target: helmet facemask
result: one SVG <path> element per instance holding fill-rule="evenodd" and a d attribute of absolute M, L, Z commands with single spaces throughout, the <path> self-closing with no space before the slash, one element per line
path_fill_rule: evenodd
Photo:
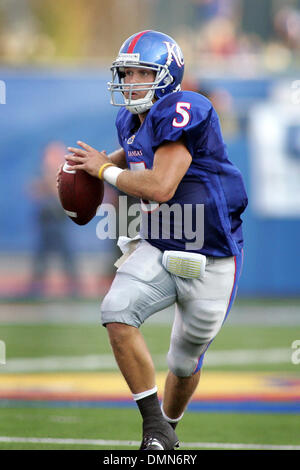
<path fill-rule="evenodd" d="M 111 104 L 117 106 L 125 106 L 132 114 L 142 114 L 148 111 L 154 103 L 156 90 L 160 90 L 164 94 L 165 89 L 172 83 L 173 79 L 168 69 L 167 65 L 152 63 L 133 62 L 122 59 L 122 57 L 118 57 L 118 59 L 113 63 L 111 68 L 112 74 L 112 81 L 108 83 L 108 88 L 111 93 Z M 124 82 L 125 75 L 124 71 L 126 67 L 149 69 L 155 72 L 155 77 L 153 82 L 137 83 L 133 83 L 129 84 Z M 135 91 L 147 91 L 146 95 L 142 98 L 138 99 L 133 99 L 131 94 Z M 115 98 L 115 93 L 121 93 L 122 97 L 122 102 L 117 102 Z M 125 96 L 125 92 L 129 94 L 127 98 Z"/>

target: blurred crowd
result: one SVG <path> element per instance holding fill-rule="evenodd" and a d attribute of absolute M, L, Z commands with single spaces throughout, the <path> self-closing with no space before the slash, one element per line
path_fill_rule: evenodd
<path fill-rule="evenodd" d="M 288 6 L 280 6 L 269 19 L 270 24 L 266 26 L 264 38 L 259 28 L 255 29 L 252 23 L 250 28 L 242 28 L 242 17 L 246 15 L 242 10 L 243 2 L 236 0 L 228 0 L 226 9 L 212 16 L 192 29 L 185 27 L 177 38 L 182 47 L 186 51 L 185 55 L 188 61 L 194 66 L 209 70 L 209 74 L 222 72 L 226 74 L 251 77 L 264 73 L 279 73 L 287 71 L 294 71 L 300 67 L 300 9 Z M 222 0 L 218 0 L 216 3 L 223 4 Z M 252 31 L 245 31 L 245 29 L 252 29 Z M 260 10 L 256 13 L 259 17 Z M 228 8 L 230 3 L 232 8 Z M 193 47 L 189 47 L 192 43 Z"/>
<path fill-rule="evenodd" d="M 160 29 L 173 35 L 181 45 L 187 62 L 193 65 L 208 68 L 211 72 L 223 70 L 233 73 L 252 75 L 262 71 L 279 72 L 300 67 L 299 51 L 300 47 L 300 2 L 296 0 L 287 0 L 283 2 L 276 0 L 186 0 L 182 2 L 178 0 L 129 0 L 125 2 L 121 0 L 62 0 L 58 2 L 51 0 L 0 0 L 0 60 L 7 63 L 46 62 L 60 61 L 65 62 L 91 59 L 100 62 L 110 62 L 123 40 L 134 32 L 144 29 Z"/>

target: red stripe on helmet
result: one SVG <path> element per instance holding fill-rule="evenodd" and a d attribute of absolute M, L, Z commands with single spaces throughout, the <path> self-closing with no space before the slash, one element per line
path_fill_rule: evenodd
<path fill-rule="evenodd" d="M 151 30 L 145 30 L 145 31 L 138 33 L 133 39 L 129 45 L 127 52 L 128 53 L 132 53 L 134 50 L 134 48 L 140 38 L 146 33 L 150 31 Z"/>

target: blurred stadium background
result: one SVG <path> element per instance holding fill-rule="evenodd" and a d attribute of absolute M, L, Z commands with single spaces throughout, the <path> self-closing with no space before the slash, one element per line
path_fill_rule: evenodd
<path fill-rule="evenodd" d="M 114 150 L 118 144 L 113 121 L 117 111 L 110 104 L 106 85 L 110 77 L 109 67 L 123 40 L 135 32 L 145 29 L 161 30 L 174 37 L 182 47 L 186 62 L 184 87 L 203 93 L 211 99 L 219 113 L 230 157 L 243 173 L 249 197 L 249 205 L 244 217 L 245 261 L 236 304 L 224 330 L 211 348 L 211 361 L 207 360 L 207 388 L 199 395 L 187 418 L 191 428 L 197 429 L 197 411 L 202 411 L 207 433 L 183 434 L 186 441 L 195 442 L 244 443 L 300 446 L 295 426 L 300 409 L 299 342 L 300 334 L 300 0 L 108 0 L 42 0 L 0 0 L 0 160 L 0 339 L 6 344 L 6 365 L 0 366 L 0 448 L 34 446 L 48 448 L 50 444 L 13 442 L 13 437 L 75 438 L 140 439 L 134 422 L 131 435 L 125 424 L 118 434 L 106 424 L 116 414 L 131 412 L 128 422 L 135 419 L 133 410 L 109 408 L 110 403 L 129 406 L 129 397 L 121 382 L 110 386 L 113 376 L 101 376 L 101 369 L 112 375 L 116 369 L 104 331 L 99 326 L 99 305 L 111 282 L 114 272 L 113 262 L 120 255 L 114 240 L 97 238 L 98 216 L 85 227 L 78 227 L 65 217 L 58 204 L 54 180 L 57 166 L 63 159 L 65 148 L 80 139 L 99 149 Z M 159 371 L 163 374 L 172 312 L 168 311 L 156 315 L 145 330 Z M 119 194 L 106 184 L 105 200 L 115 203 Z M 105 411 L 81 410 L 89 404 L 108 407 Z M 214 434 L 218 423 L 223 421 L 228 433 Z M 104 427 L 97 431 L 93 428 L 96 416 Z M 75 443 L 57 443 L 51 445 L 71 446 Z M 67 382 L 59 383 L 62 371 Z M 79 385 L 87 382 L 85 391 Z M 247 422 L 241 413 L 247 413 Z"/>

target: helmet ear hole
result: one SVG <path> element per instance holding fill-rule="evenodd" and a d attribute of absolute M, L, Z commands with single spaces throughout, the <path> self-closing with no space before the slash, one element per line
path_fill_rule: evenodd
<path fill-rule="evenodd" d="M 168 86 L 169 85 L 173 82 L 173 77 L 171 76 L 167 76 L 163 81 L 164 85 Z"/>

